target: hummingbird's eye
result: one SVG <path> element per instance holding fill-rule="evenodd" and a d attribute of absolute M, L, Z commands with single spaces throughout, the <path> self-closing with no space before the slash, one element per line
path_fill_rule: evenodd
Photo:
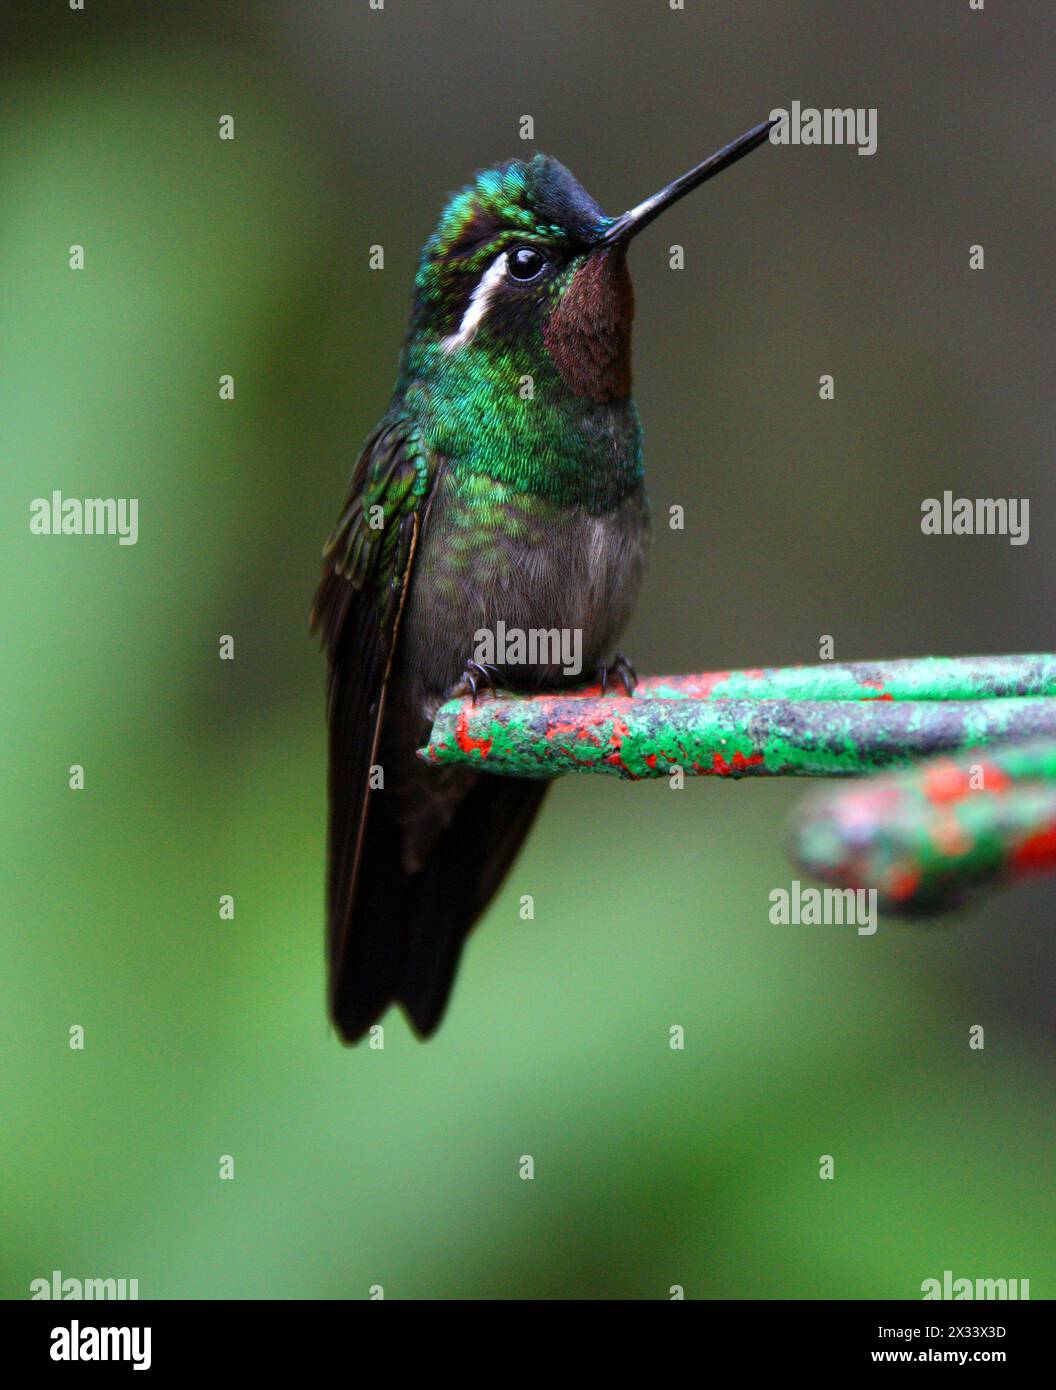
<path fill-rule="evenodd" d="M 533 246 L 521 245 L 509 250 L 506 259 L 508 273 L 513 280 L 523 283 L 536 279 L 547 266 L 547 258 Z"/>

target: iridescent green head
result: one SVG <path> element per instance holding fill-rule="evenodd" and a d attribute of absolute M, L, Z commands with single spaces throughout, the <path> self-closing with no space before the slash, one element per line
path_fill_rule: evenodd
<path fill-rule="evenodd" d="M 772 122 L 754 129 L 619 218 L 607 217 L 564 165 L 541 153 L 526 161 L 512 160 L 481 173 L 447 203 L 437 228 L 424 247 L 415 282 L 415 298 L 403 375 L 420 379 L 435 372 L 476 377 L 483 361 L 553 368 L 571 396 L 597 402 L 618 402 L 630 393 L 630 336 L 634 300 L 626 264 L 626 248 L 634 235 L 678 199 L 764 141 Z"/>

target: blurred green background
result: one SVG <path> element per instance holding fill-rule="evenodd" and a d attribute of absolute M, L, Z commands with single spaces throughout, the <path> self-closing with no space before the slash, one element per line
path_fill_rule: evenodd
<path fill-rule="evenodd" d="M 1036 4 L 716 3 L 455 0 L 137 4 L 87 0 L 84 12 L 28 4 L 0 19 L 5 100 L 0 119 L 0 480 L 3 522 L 2 1252 L 0 1293 L 24 1299 L 35 1276 L 138 1277 L 142 1297 L 394 1297 L 668 1297 L 916 1297 L 926 1277 L 1029 1277 L 1035 1299 L 1053 1291 L 1053 885 L 1021 885 L 936 926 L 884 925 L 871 940 L 844 928 L 772 928 L 767 894 L 795 876 L 782 853 L 783 824 L 801 786 L 701 780 L 682 791 L 589 778 L 560 782 L 507 886 L 469 945 L 446 1024 L 426 1047 L 390 1014 L 384 1052 L 341 1049 L 324 1023 L 321 935 L 324 834 L 323 662 L 306 629 L 319 555 L 359 445 L 390 394 L 417 251 L 447 194 L 481 165 L 535 148 L 517 139 L 521 114 L 609 211 L 620 211 L 781 105 L 877 107 L 879 149 L 766 149 L 683 203 L 635 245 L 636 377 L 655 511 L 685 506 L 684 532 L 658 527 L 650 578 L 626 646 L 642 673 L 812 661 L 829 633 L 840 659 L 1052 649 L 1053 219 L 1050 101 L 1054 15 Z M 920 535 L 920 500 L 948 488 L 965 495 L 1030 497 L 1031 544 Z M 51 493 L 140 498 L 140 542 L 30 536 L 29 502 Z M 236 661 L 217 660 L 222 633 L 236 636 Z M 536 895 L 535 922 L 518 919 L 522 892 Z M 836 1181 L 818 1180 L 819 1155 L 835 1156 Z M 380 241 L 386 270 L 370 272 L 366 248 Z M 66 267 L 71 244 L 87 248 L 83 273 Z M 985 245 L 986 271 L 968 270 L 971 244 Z M 671 243 L 686 246 L 686 269 L 667 268 Z M 836 378 L 835 401 L 817 399 L 822 372 Z M 85 791 L 67 788 L 72 763 L 86 767 Z M 986 1027 L 985 1051 L 968 1049 L 970 1025 Z M 234 374 L 235 400 L 218 399 L 220 374 Z M 235 1181 L 218 1180 L 220 1155 L 234 1155 Z M 235 141 L 217 139 L 222 114 L 235 116 Z M 218 920 L 223 893 L 235 895 L 236 920 Z"/>

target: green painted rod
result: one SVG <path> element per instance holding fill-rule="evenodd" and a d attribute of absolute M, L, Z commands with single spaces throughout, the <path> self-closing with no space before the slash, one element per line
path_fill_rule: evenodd
<path fill-rule="evenodd" d="M 1056 656 L 1049 654 L 958 658 L 921 658 L 841 664 L 832 662 L 809 666 L 714 672 L 691 675 L 645 677 L 637 686 L 636 698 L 856 700 L 967 700 L 1021 696 L 1056 696 Z"/>
<path fill-rule="evenodd" d="M 816 789 L 797 806 L 790 827 L 790 853 L 797 864 L 814 877 L 847 888 L 875 888 L 886 911 L 914 913 L 954 907 L 967 890 L 1056 870 L 1056 740 L 998 746 L 930 759 L 906 771 L 884 774 L 838 788 Z"/>
<path fill-rule="evenodd" d="M 1014 740 L 1056 736 L 1056 697 L 1037 695 L 987 695 L 972 700 L 853 698 L 822 700 L 784 699 L 664 698 L 656 694 L 627 697 L 588 695 L 547 695 L 450 702 L 438 710 L 428 745 L 418 755 L 435 765 L 465 764 L 507 776 L 548 777 L 571 771 L 606 773 L 632 779 L 660 778 L 679 766 L 686 775 L 854 776 L 899 766 L 929 755 Z"/>

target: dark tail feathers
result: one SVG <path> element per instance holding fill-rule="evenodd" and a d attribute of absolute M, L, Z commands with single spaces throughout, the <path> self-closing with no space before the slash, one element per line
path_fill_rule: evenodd
<path fill-rule="evenodd" d="M 394 1001 L 402 1005 L 418 1035 L 426 1038 L 437 1028 L 448 1002 L 464 940 L 503 880 L 531 825 L 550 783 L 479 775 L 420 874 L 405 874 L 400 859 L 402 828 L 385 813 L 383 802 L 370 806 L 357 883 L 340 963 L 331 970 L 330 1003 L 332 1019 L 345 1042 L 356 1043 Z"/>

